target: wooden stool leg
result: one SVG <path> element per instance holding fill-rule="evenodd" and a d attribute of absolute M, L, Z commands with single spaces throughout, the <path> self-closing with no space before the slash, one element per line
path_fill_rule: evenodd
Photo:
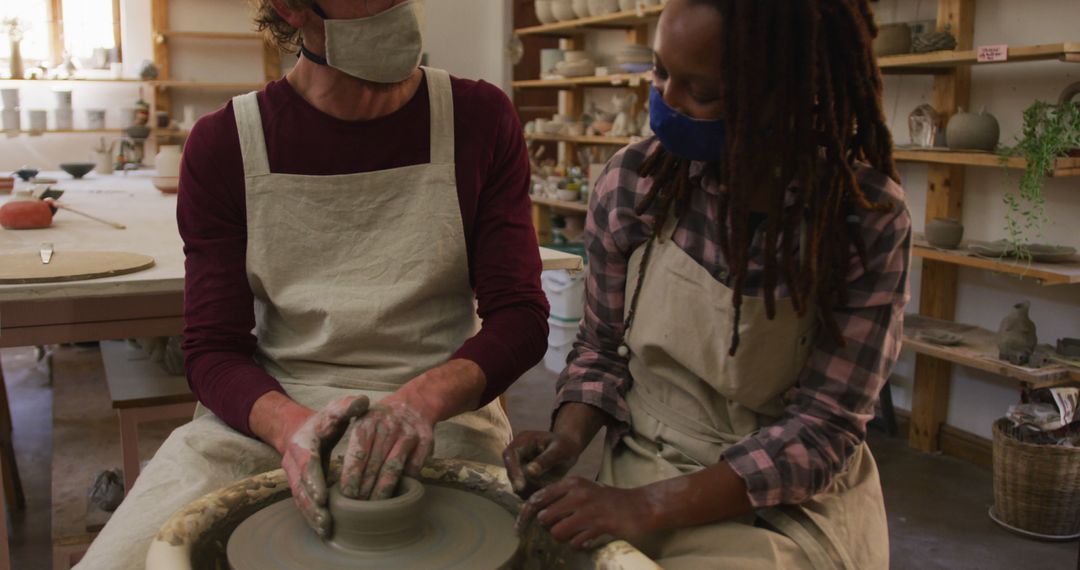
<path fill-rule="evenodd" d="M 118 413 L 120 423 L 121 439 L 121 448 L 123 471 L 125 494 L 130 491 L 140 471 L 137 429 L 138 421 L 137 415 L 121 408 Z"/>
<path fill-rule="evenodd" d="M 9 543 L 8 539 L 7 516 L 7 506 L 2 494 L 0 494 L 0 570 L 10 570 Z M 0 471 L 0 477 L 3 477 L 1 469 Z M 0 461 L 4 461 L 1 457 Z"/>
<path fill-rule="evenodd" d="M 11 417 L 6 388 L 3 375 L 2 366 L 0 366 L 0 472 L 2 472 L 4 492 L 8 504 L 14 509 L 21 510 L 25 508 L 25 496 L 17 468 L 16 456 L 14 451 L 12 434 L 13 430 Z"/>

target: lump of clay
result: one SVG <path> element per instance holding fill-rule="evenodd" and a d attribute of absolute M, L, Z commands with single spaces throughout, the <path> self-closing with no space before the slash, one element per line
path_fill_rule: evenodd
<path fill-rule="evenodd" d="M 1014 305 L 1013 311 L 1002 320 L 996 338 L 999 350 L 999 358 L 1016 365 L 1024 365 L 1028 363 L 1037 343 L 1036 327 L 1034 322 L 1029 318 L 1030 301 L 1025 301 Z"/>
<path fill-rule="evenodd" d="M 4 204 L 0 209 L 0 226 L 6 229 L 13 230 L 40 229 L 50 227 L 56 209 L 46 202 L 38 200 L 17 200 Z"/>

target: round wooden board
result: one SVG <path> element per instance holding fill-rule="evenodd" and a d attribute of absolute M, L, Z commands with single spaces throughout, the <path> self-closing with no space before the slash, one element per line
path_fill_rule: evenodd
<path fill-rule="evenodd" d="M 0 254 L 0 284 L 21 284 L 74 281 L 101 278 L 132 273 L 150 268 L 154 265 L 154 259 L 146 255 L 124 252 L 76 251 L 58 251 L 53 254 L 49 264 L 42 264 L 39 252 L 29 252 L 6 254 Z"/>

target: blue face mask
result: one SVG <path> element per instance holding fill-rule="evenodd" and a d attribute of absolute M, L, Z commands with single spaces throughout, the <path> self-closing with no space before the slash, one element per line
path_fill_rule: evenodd
<path fill-rule="evenodd" d="M 721 158 L 726 138 L 726 126 L 724 120 L 698 120 L 678 112 L 667 105 L 658 89 L 654 87 L 650 91 L 650 126 L 666 150 L 679 158 L 698 161 L 714 161 Z"/>

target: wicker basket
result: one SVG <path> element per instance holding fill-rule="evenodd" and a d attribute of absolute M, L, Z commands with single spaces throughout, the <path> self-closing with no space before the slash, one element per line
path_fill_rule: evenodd
<path fill-rule="evenodd" d="M 1073 536 L 1080 532 L 1080 448 L 1026 443 L 1018 439 L 1016 430 L 1008 419 L 1001 418 L 993 424 L 993 471 L 994 513 L 1001 522 L 1026 532 L 1050 538 Z"/>

